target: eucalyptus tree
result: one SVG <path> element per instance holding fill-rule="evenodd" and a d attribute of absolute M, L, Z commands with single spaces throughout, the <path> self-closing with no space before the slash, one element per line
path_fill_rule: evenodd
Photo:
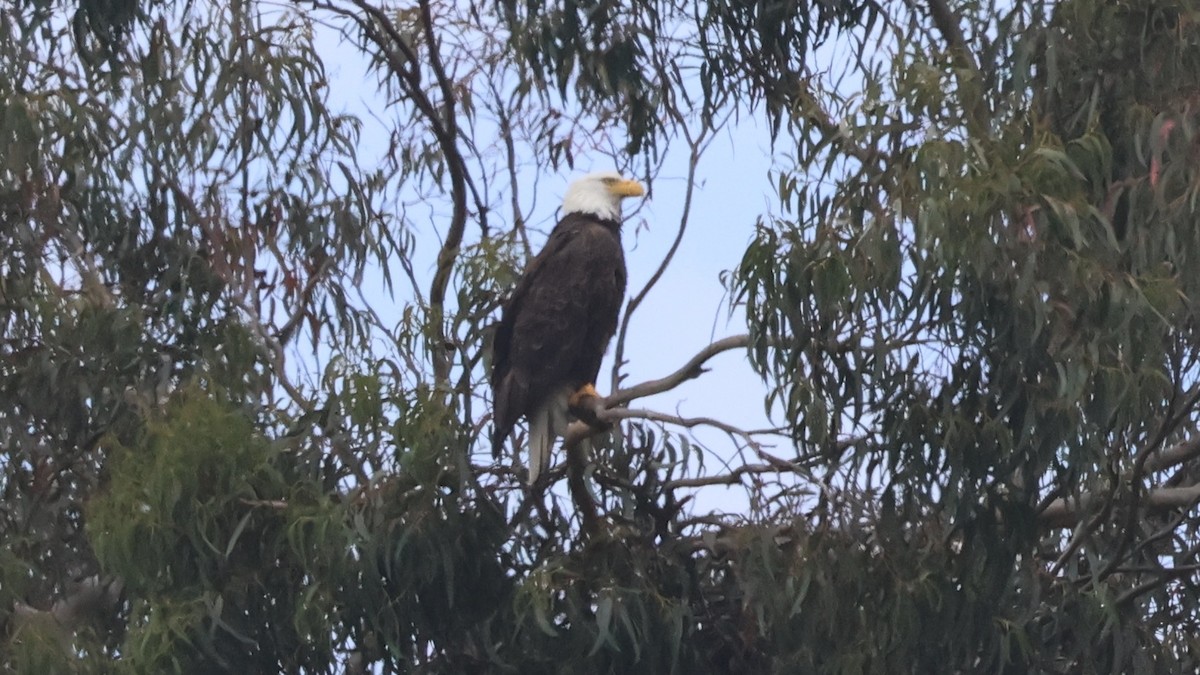
<path fill-rule="evenodd" d="M 12 672 L 1194 672 L 1197 666 L 1197 340 L 1195 127 L 1200 5 L 1189 1 L 927 2 L 434 2 L 55 2 L 23 0 L 0 11 L 0 578 L 0 665 Z M 686 157 L 689 181 L 668 252 L 645 286 L 631 289 L 604 408 L 611 435 L 576 424 L 549 492 L 527 490 L 517 462 L 489 454 L 488 329 L 531 249 L 538 247 L 536 177 L 570 170 L 582 156 L 603 157 L 652 185 L 669 157 Z M 759 186 L 776 197 L 767 213 L 746 205 L 747 251 L 726 277 L 733 317 L 747 326 L 639 383 L 624 377 L 639 334 L 629 323 L 705 216 L 690 209 L 694 185 L 734 171 L 702 163 L 712 139 L 752 118 L 769 130 L 775 170 Z M 760 375 L 776 429 L 637 406 L 690 380 L 720 387 L 704 368 L 723 352 L 740 352 Z M 344 55 L 362 58 L 376 109 L 358 112 L 338 98 L 363 74 Z M 721 513 L 711 497 L 734 488 L 748 497 L 745 513 Z M 691 437 L 698 425 L 724 432 L 723 445 Z"/>

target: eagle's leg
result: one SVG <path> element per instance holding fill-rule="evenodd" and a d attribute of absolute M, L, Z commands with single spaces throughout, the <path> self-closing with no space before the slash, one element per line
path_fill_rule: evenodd
<path fill-rule="evenodd" d="M 599 414 L 604 408 L 604 399 L 596 390 L 593 383 L 587 383 L 571 394 L 568 400 L 568 407 L 571 414 L 595 429 L 606 430 L 612 425 L 600 419 Z"/>

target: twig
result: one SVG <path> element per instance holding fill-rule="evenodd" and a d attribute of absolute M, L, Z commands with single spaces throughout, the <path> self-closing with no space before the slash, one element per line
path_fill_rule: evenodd
<path fill-rule="evenodd" d="M 1186 565 L 1162 570 L 1157 578 L 1137 585 L 1118 596 L 1114 603 L 1115 607 L 1122 608 L 1145 593 L 1153 590 L 1166 582 L 1195 574 L 1199 568 L 1195 565 Z"/>
<path fill-rule="evenodd" d="M 685 195 L 676 235 L 669 249 L 650 278 L 636 295 L 628 301 L 617 339 L 614 355 L 612 374 L 612 383 L 615 388 L 620 382 L 619 374 L 624 361 L 624 349 L 628 327 L 631 322 L 631 317 L 663 275 L 671 263 L 679 247 L 686 232 L 694 196 L 697 169 L 700 159 L 708 144 L 706 137 L 713 128 L 706 121 L 701 127 L 697 137 L 693 139 L 687 126 L 675 110 L 676 122 L 680 124 L 690 149 Z"/>
<path fill-rule="evenodd" d="M 517 157 L 513 136 L 514 132 L 509 112 L 505 108 L 501 99 L 501 95 L 496 83 L 500 78 L 491 76 L 488 81 L 488 85 L 496 102 L 496 106 L 494 110 L 499 126 L 499 130 L 504 146 L 505 167 L 507 171 L 510 185 L 510 205 L 513 221 L 513 228 L 522 244 L 526 259 L 532 255 L 524 218 L 520 205 Z"/>
<path fill-rule="evenodd" d="M 667 490 L 682 488 L 691 488 L 715 485 L 740 485 L 742 477 L 748 474 L 755 475 L 773 473 L 784 473 L 785 469 L 772 464 L 761 463 L 757 464 L 742 464 L 732 469 L 729 473 L 714 475 L 675 479 L 667 481 L 663 486 Z"/>
<path fill-rule="evenodd" d="M 247 506 L 267 508 L 277 510 L 284 510 L 288 508 L 288 503 L 283 500 L 270 500 L 250 499 L 244 498 L 239 500 L 243 504 Z"/>
<path fill-rule="evenodd" d="M 748 444 L 757 447 L 758 443 L 754 441 L 750 433 L 732 425 L 713 418 L 705 417 L 688 418 L 650 410 L 621 408 L 604 408 L 604 400 L 597 399 L 594 411 L 597 419 L 606 423 L 613 423 L 621 420 L 638 419 L 676 425 L 681 427 L 692 428 L 699 426 L 709 426 L 720 430 L 728 434 L 746 439 Z M 565 443 L 569 447 L 596 431 L 584 422 L 574 422 L 569 428 Z"/>

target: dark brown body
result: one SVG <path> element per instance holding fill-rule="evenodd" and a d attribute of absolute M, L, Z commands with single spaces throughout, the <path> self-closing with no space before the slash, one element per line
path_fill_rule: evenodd
<path fill-rule="evenodd" d="M 591 214 L 570 213 L 558 223 L 541 252 L 532 260 L 505 307 L 494 338 L 491 380 L 494 393 L 493 449 L 497 455 L 516 422 L 544 405 L 551 395 L 568 387 L 571 392 L 586 384 L 595 382 L 606 347 L 615 331 L 626 285 L 626 271 L 618 221 L 603 220 Z"/>

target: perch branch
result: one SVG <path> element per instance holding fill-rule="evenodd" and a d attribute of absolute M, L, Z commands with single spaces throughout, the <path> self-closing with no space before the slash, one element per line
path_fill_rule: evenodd
<path fill-rule="evenodd" d="M 648 381 L 617 391 L 605 399 L 605 407 L 609 408 L 627 403 L 633 400 L 671 390 L 687 380 L 696 378 L 705 372 L 704 364 L 718 354 L 735 349 L 748 347 L 750 343 L 749 335 L 743 334 L 724 338 L 714 342 L 701 350 L 678 370 L 662 378 Z"/>

